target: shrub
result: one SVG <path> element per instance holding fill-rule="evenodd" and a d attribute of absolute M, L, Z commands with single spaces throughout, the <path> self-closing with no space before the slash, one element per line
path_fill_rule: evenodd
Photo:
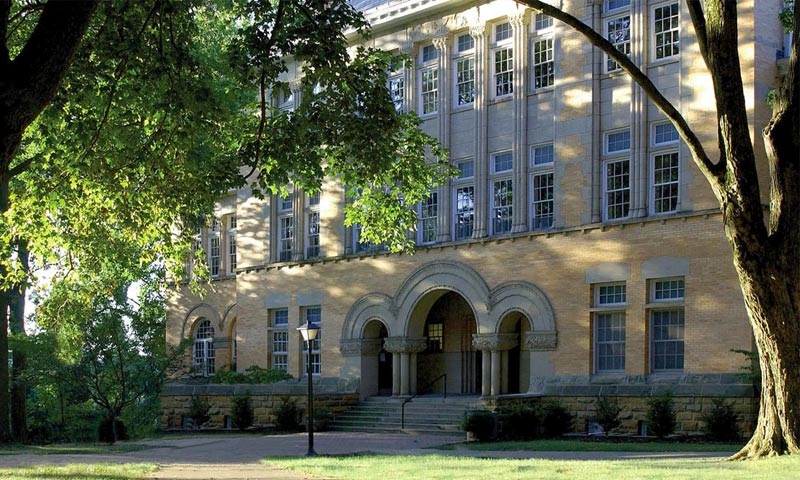
<path fill-rule="evenodd" d="M 249 393 L 241 395 L 236 395 L 232 397 L 232 407 L 231 411 L 232 415 L 232 422 L 234 427 L 240 430 L 244 430 L 252 425 L 254 420 L 254 413 L 251 401 L 251 397 Z"/>
<path fill-rule="evenodd" d="M 565 407 L 558 403 L 554 402 L 546 404 L 543 409 L 542 420 L 543 433 L 545 437 L 551 438 L 560 436 L 571 431 L 572 427 L 573 416 Z"/>
<path fill-rule="evenodd" d="M 670 392 L 666 392 L 664 395 L 651 398 L 648 402 L 648 418 L 650 430 L 656 437 L 663 438 L 675 432 L 676 426 L 676 414 L 674 408 L 674 403 Z"/>
<path fill-rule="evenodd" d="M 606 397 L 599 397 L 595 403 L 595 415 L 592 420 L 602 427 L 605 434 L 607 435 L 613 430 L 620 426 L 619 414 L 621 413 L 622 409 L 619 405 L 617 400 Z"/>
<path fill-rule="evenodd" d="M 283 397 L 278 405 L 273 408 L 274 424 L 278 430 L 287 431 L 295 431 L 299 429 L 299 425 L 298 418 L 299 414 L 296 402 L 288 397 Z"/>
<path fill-rule="evenodd" d="M 539 415 L 536 408 L 528 404 L 522 403 L 514 403 L 501 407 L 498 411 L 498 419 L 500 427 L 500 436 L 505 440 L 530 440 L 537 437 L 540 423 Z"/>
<path fill-rule="evenodd" d="M 314 431 L 319 432 L 328 430 L 333 420 L 333 415 L 329 408 L 322 407 L 320 408 L 315 408 L 314 413 Z"/>
<path fill-rule="evenodd" d="M 493 412 L 481 410 L 466 412 L 462 427 L 463 430 L 472 434 L 474 438 L 480 442 L 491 441 L 497 439 L 497 415 Z"/>
<path fill-rule="evenodd" d="M 248 368 L 242 373 L 227 369 L 219 369 L 211 379 L 211 383 L 222 384 L 269 384 L 294 378 L 283 370 L 265 369 L 254 365 Z"/>
<path fill-rule="evenodd" d="M 104 418 L 98 426 L 98 436 L 100 441 L 113 444 L 115 441 L 112 429 L 111 418 Z M 127 439 L 127 432 L 124 423 L 117 417 L 115 421 L 117 436 L 116 440 L 123 440 Z"/>
<path fill-rule="evenodd" d="M 210 411 L 210 405 L 206 399 L 198 396 L 192 396 L 189 410 L 186 415 L 193 421 L 195 428 L 198 428 L 210 420 L 209 409 Z"/>
<path fill-rule="evenodd" d="M 735 441 L 739 440 L 740 433 L 738 427 L 739 415 L 733 410 L 733 405 L 720 398 L 712 401 L 712 409 L 702 416 L 702 419 L 705 423 L 705 432 L 711 439 L 721 441 Z"/>

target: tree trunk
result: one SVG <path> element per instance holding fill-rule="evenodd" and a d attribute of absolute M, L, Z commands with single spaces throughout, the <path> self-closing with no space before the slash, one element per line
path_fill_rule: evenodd
<path fill-rule="evenodd" d="M 11 436 L 9 420 L 9 389 L 8 352 L 8 313 L 10 302 L 10 290 L 0 288 L 0 443 L 6 443 L 11 440 Z M 7 211 L 9 203 L 9 182 L 5 176 L 0 179 L 0 214 Z M 7 272 L 6 268 L 2 262 L 0 262 L 0 277 L 5 278 Z"/>
<path fill-rule="evenodd" d="M 20 349 L 14 349 L 13 356 L 11 378 L 11 433 L 16 442 L 27 443 L 28 437 L 26 400 L 27 394 L 27 385 L 24 379 L 24 374 L 27 362 L 26 352 Z M 25 311 L 26 283 L 15 286 L 10 307 L 10 333 L 22 336 L 26 335 L 24 325 Z M 27 273 L 29 269 L 29 253 L 26 240 L 19 240 L 17 247 L 17 255 L 22 269 Z"/>

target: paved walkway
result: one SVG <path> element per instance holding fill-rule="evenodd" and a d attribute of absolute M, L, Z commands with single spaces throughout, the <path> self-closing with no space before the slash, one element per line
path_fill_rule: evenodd
<path fill-rule="evenodd" d="M 260 462 L 266 456 L 304 456 L 307 451 L 307 435 L 302 433 L 282 435 L 209 435 L 169 437 L 135 443 L 151 447 L 144 450 L 126 453 L 102 455 L 26 455 L 0 456 L 0 467 L 11 467 L 40 464 L 83 463 L 125 463 L 146 462 L 159 464 L 160 468 L 148 477 L 152 479 L 274 479 L 295 480 L 313 478 L 301 473 L 280 469 Z M 537 452 L 523 451 L 509 452 L 475 451 L 463 449 L 430 451 L 428 447 L 461 442 L 464 438 L 463 434 L 457 436 L 329 432 L 315 433 L 315 450 L 320 454 L 382 453 L 391 454 L 440 454 L 506 458 L 542 458 L 588 460 L 629 458 L 724 457 L 728 454 L 700 454 L 593 452 Z"/>

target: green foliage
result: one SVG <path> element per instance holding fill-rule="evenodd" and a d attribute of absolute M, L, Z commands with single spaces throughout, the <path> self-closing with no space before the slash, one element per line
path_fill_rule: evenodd
<path fill-rule="evenodd" d="M 602 427 L 606 435 L 621 425 L 619 417 L 622 409 L 619 405 L 617 400 L 607 397 L 598 397 L 595 403 L 595 413 L 593 420 Z"/>
<path fill-rule="evenodd" d="M 283 370 L 265 369 L 254 365 L 247 368 L 244 373 L 241 373 L 227 369 L 221 369 L 217 370 L 211 380 L 211 383 L 228 384 L 269 384 L 294 378 L 289 374 Z"/>
<path fill-rule="evenodd" d="M 128 438 L 125 425 L 120 419 L 113 419 L 115 426 L 115 432 L 112 428 L 112 419 L 105 417 L 98 427 L 98 437 L 100 441 L 112 444 L 119 440 L 125 440 Z"/>
<path fill-rule="evenodd" d="M 254 417 L 254 413 L 250 394 L 247 393 L 242 395 L 236 395 L 231 398 L 232 404 L 231 409 L 232 413 L 233 427 L 243 430 L 253 425 Z"/>
<path fill-rule="evenodd" d="M 649 431 L 659 438 L 663 438 L 674 433 L 677 425 L 674 403 L 671 393 L 668 391 L 662 395 L 648 400 L 648 412 L 647 417 L 649 424 Z"/>
<path fill-rule="evenodd" d="M 299 428 L 299 411 L 295 400 L 288 397 L 282 397 L 279 403 L 273 407 L 273 414 L 275 427 L 281 431 L 297 431 Z"/>
<path fill-rule="evenodd" d="M 199 428 L 210 420 L 210 414 L 209 416 L 210 406 L 208 400 L 204 397 L 196 396 L 192 396 L 189 409 L 186 416 L 191 419 L 195 428 Z"/>
<path fill-rule="evenodd" d="M 741 354 L 745 356 L 748 362 L 748 363 L 740 368 L 740 376 L 746 381 L 750 382 L 756 391 L 760 391 L 761 385 L 761 372 L 759 355 L 757 351 L 742 350 L 736 349 L 731 349 L 732 352 Z"/>
<path fill-rule="evenodd" d="M 516 402 L 499 408 L 497 414 L 500 427 L 500 437 L 505 440 L 522 441 L 527 440 L 531 440 L 539 436 L 540 421 L 540 416 L 537 408 L 528 403 L 520 402 Z"/>
<path fill-rule="evenodd" d="M 784 9 L 780 12 L 779 17 L 783 30 L 787 33 L 793 31 L 793 24 L 794 2 L 793 0 L 784 0 Z"/>
<path fill-rule="evenodd" d="M 705 425 L 705 432 L 711 439 L 726 442 L 731 442 L 739 440 L 740 434 L 738 427 L 739 416 L 735 411 L 732 404 L 728 403 L 722 398 L 717 398 L 712 401 L 712 408 L 701 417 Z"/>
<path fill-rule="evenodd" d="M 498 415 L 492 412 L 481 410 L 475 410 L 466 413 L 462 426 L 463 430 L 472 434 L 475 439 L 480 442 L 492 441 L 496 439 L 498 434 Z"/>
<path fill-rule="evenodd" d="M 541 424 L 543 428 L 543 435 L 547 438 L 552 438 L 560 436 L 571 431 L 574 417 L 562 404 L 555 402 L 549 402 L 543 407 Z"/>
<path fill-rule="evenodd" d="M 323 407 L 315 408 L 314 413 L 314 431 L 319 432 L 328 430 L 334 419 L 334 417 L 330 409 Z"/>

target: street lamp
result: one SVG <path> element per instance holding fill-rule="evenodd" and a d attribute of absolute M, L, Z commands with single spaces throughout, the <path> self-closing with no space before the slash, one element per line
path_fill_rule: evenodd
<path fill-rule="evenodd" d="M 312 343 L 316 338 L 321 326 L 309 321 L 296 329 L 300 332 L 307 347 L 307 365 L 306 372 L 308 379 L 307 409 L 306 422 L 308 437 L 308 449 L 307 456 L 315 456 L 313 435 L 314 427 L 313 423 L 314 419 L 313 396 L 312 373 Z"/>

